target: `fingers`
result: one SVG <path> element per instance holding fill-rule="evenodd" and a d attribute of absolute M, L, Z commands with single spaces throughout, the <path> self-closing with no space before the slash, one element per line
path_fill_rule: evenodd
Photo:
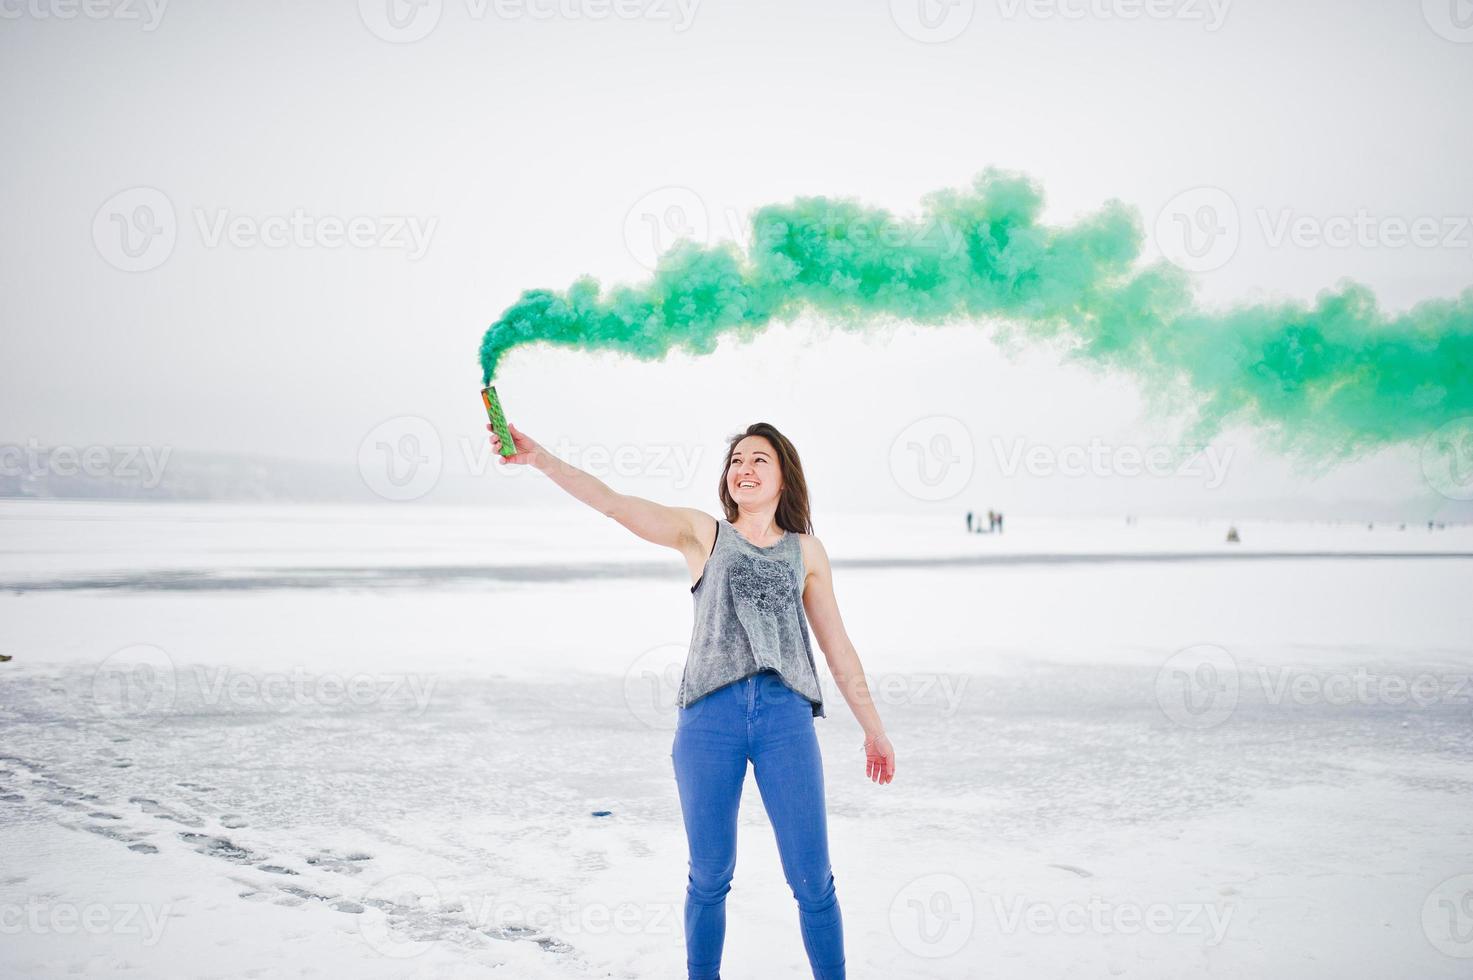
<path fill-rule="evenodd" d="M 508 461 L 508 457 L 501 454 L 501 442 L 499 437 L 496 433 L 492 424 L 487 423 L 487 430 L 491 433 L 489 442 L 492 446 L 499 465 L 505 465 Z"/>
<path fill-rule="evenodd" d="M 893 780 L 895 771 L 895 758 L 892 752 L 867 757 L 866 766 L 866 777 L 878 784 L 888 784 Z"/>
<path fill-rule="evenodd" d="M 866 777 L 878 784 L 884 784 L 890 782 L 893 777 L 894 765 L 893 758 L 885 755 L 876 755 L 866 759 Z"/>

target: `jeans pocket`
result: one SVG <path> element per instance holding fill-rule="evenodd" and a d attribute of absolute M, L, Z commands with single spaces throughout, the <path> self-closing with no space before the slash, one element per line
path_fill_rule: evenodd
<path fill-rule="evenodd" d="M 709 702 L 712 696 L 708 693 L 687 705 L 677 708 L 677 730 L 686 727 L 702 712 Z"/>
<path fill-rule="evenodd" d="M 803 695 L 795 690 L 785 682 L 779 682 L 772 687 L 772 697 L 787 711 L 811 715 L 811 702 Z"/>
<path fill-rule="evenodd" d="M 776 685 L 784 696 L 790 700 L 799 701 L 806 701 L 806 699 L 791 686 L 786 680 L 779 677 Z"/>

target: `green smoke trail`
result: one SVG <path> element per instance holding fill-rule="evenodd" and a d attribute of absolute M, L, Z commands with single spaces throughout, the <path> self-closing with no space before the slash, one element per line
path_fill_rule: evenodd
<path fill-rule="evenodd" d="M 1451 419 L 1473 414 L 1473 286 L 1454 299 L 1431 299 L 1396 317 L 1382 313 L 1368 288 L 1347 280 L 1319 294 L 1314 303 L 1245 304 L 1219 313 L 1197 309 L 1189 275 L 1165 261 L 1136 270 L 1145 237 L 1139 215 L 1117 199 L 1068 228 L 1041 224 L 1043 193 L 1025 176 L 988 168 L 965 190 L 928 194 L 919 217 L 903 219 L 847 199 L 804 198 L 756 211 L 746 252 L 727 242 L 707 247 L 683 241 L 664 255 L 647 283 L 604 290 L 593 278 L 579 278 L 566 291 L 528 290 L 486 331 L 479 353 L 487 383 L 506 352 L 520 345 L 545 343 L 588 350 L 617 350 L 645 360 L 662 360 L 671 350 L 710 354 L 725 333 L 748 339 L 772 324 L 808 311 L 853 331 L 896 320 L 935 325 L 989 320 L 1000 337 L 1024 343 L 1050 342 L 1072 361 L 1134 376 L 1158 410 L 1186 414 L 1189 438 L 1203 442 L 1231 423 L 1264 429 L 1281 450 L 1307 457 L 1339 459 L 1425 435 Z"/>

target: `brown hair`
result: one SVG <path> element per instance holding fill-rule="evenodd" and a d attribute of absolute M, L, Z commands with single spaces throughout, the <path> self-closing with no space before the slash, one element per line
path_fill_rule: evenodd
<path fill-rule="evenodd" d="M 798 454 L 792 443 L 770 423 L 756 422 L 730 438 L 718 484 L 718 494 L 728 521 L 733 523 L 738 515 L 737 505 L 730 495 L 727 485 L 727 476 L 733 451 L 743 438 L 754 435 L 766 438 L 774 448 L 781 471 L 783 487 L 779 495 L 774 519 L 778 526 L 789 532 L 813 534 L 806 481 Z"/>

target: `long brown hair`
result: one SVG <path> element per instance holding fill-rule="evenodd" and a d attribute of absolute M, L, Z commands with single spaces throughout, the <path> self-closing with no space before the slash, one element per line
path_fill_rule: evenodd
<path fill-rule="evenodd" d="M 774 517 L 776 524 L 786 531 L 813 534 L 808 492 L 801 462 L 793 444 L 769 422 L 757 422 L 730 438 L 719 480 L 718 494 L 728 521 L 733 523 L 738 515 L 737 505 L 730 495 L 727 485 L 727 474 L 734 449 L 743 438 L 754 435 L 766 438 L 774 448 L 781 471 L 783 488 L 780 492 Z"/>

